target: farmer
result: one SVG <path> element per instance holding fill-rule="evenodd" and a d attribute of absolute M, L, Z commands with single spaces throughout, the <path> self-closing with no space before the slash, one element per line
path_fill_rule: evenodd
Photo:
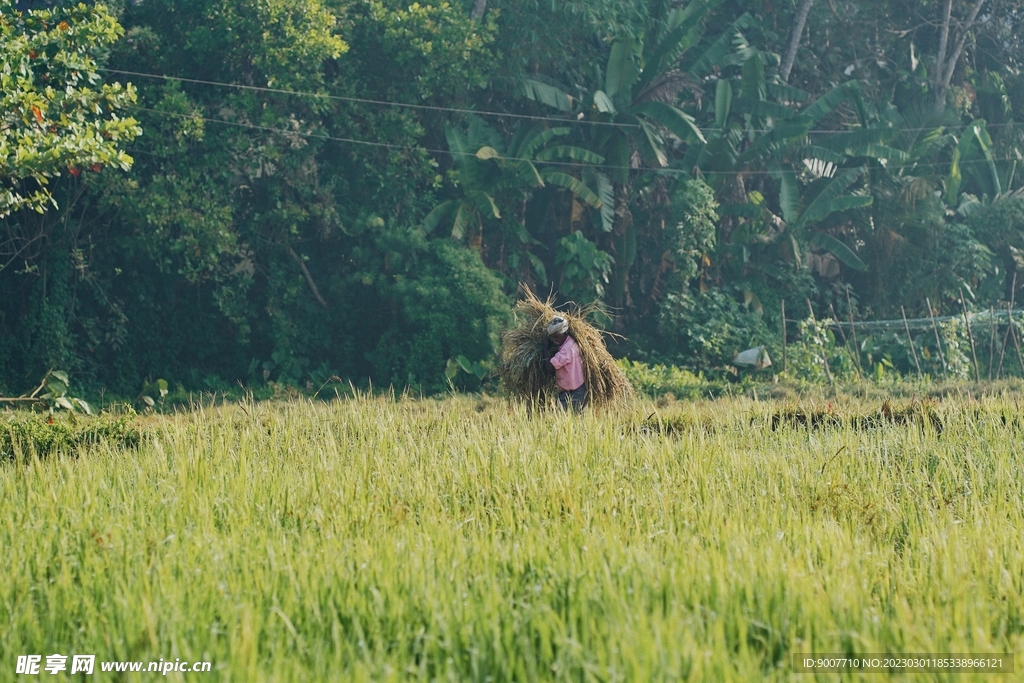
<path fill-rule="evenodd" d="M 560 406 L 564 409 L 572 408 L 574 412 L 581 413 L 587 402 L 587 390 L 581 353 L 576 340 L 568 334 L 569 328 L 568 321 L 563 317 L 556 315 L 547 326 L 548 340 L 545 356 L 549 361 L 544 366 L 554 374 L 559 393 L 558 399 Z"/>

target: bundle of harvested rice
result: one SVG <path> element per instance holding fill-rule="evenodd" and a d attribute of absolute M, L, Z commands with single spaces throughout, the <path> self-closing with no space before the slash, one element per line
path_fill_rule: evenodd
<path fill-rule="evenodd" d="M 556 393 L 553 379 L 544 370 L 543 346 L 547 333 L 547 326 L 556 314 L 567 319 L 570 333 L 580 348 L 590 404 L 602 405 L 629 397 L 633 394 L 633 388 L 606 348 L 601 331 L 589 324 L 585 319 L 597 309 L 592 307 L 570 311 L 555 311 L 551 297 L 546 301 L 539 300 L 529 287 L 522 285 L 523 297 L 514 308 L 517 325 L 503 334 L 501 360 L 498 367 L 498 374 L 508 394 L 533 401 L 543 401 Z"/>

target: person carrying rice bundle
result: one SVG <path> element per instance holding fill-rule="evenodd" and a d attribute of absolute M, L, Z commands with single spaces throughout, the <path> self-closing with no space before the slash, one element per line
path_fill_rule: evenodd
<path fill-rule="evenodd" d="M 550 372 L 555 375 L 555 383 L 559 390 L 558 401 L 563 410 L 571 409 L 577 413 L 581 413 L 588 401 L 587 389 L 584 374 L 583 361 L 579 346 L 570 334 L 568 321 L 563 317 L 556 315 L 546 327 L 548 335 L 545 345 L 545 355 Z"/>
<path fill-rule="evenodd" d="M 606 348 L 601 331 L 590 324 L 585 318 L 601 310 L 596 306 L 558 312 L 553 306 L 553 297 L 543 302 L 527 287 L 522 285 L 522 297 L 514 307 L 516 323 L 502 335 L 502 350 L 497 372 L 504 390 L 509 395 L 539 406 L 546 404 L 557 396 L 557 402 L 565 409 L 571 408 L 578 413 L 588 406 L 603 407 L 626 400 L 634 394 L 630 383 Z"/>

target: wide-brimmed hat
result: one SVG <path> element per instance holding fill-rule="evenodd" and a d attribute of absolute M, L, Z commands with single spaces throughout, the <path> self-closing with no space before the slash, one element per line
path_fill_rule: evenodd
<path fill-rule="evenodd" d="M 547 327 L 547 331 L 548 335 L 559 334 L 567 334 L 569 327 L 568 322 L 564 317 L 558 316 L 554 316 Z"/>

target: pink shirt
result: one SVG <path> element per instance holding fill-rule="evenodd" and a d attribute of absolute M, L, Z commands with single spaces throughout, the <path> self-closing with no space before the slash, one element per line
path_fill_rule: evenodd
<path fill-rule="evenodd" d="M 581 354 L 578 345 L 571 336 L 567 336 L 557 353 L 549 360 L 556 370 L 556 384 L 561 391 L 573 391 L 583 385 L 585 381 Z"/>

